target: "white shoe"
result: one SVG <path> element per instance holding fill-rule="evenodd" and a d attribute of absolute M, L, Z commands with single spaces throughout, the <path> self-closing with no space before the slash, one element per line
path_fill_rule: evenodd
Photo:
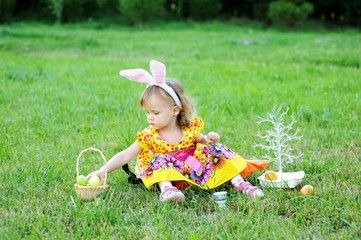
<path fill-rule="evenodd" d="M 164 191 L 161 194 L 159 198 L 160 201 L 164 203 L 165 202 L 177 202 L 181 203 L 184 202 L 185 198 L 184 194 L 178 189 L 177 188 L 172 186 L 167 186 L 169 187 L 165 187 Z"/>

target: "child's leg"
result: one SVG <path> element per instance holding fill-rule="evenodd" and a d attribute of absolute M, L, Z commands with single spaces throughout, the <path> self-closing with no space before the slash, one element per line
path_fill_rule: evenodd
<path fill-rule="evenodd" d="M 238 174 L 233 178 L 231 180 L 231 184 L 232 182 L 233 189 L 240 191 L 242 193 L 247 195 L 252 198 L 260 197 L 260 198 L 264 197 L 264 192 L 259 188 L 254 186 L 248 182 L 245 182 L 243 178 L 239 175 Z"/>
<path fill-rule="evenodd" d="M 161 192 L 165 192 L 164 191 L 166 187 L 172 187 L 173 186 L 171 182 L 169 181 L 161 181 L 163 182 L 159 182 L 158 184 L 160 188 Z"/>
<path fill-rule="evenodd" d="M 161 191 L 161 194 L 159 198 L 161 202 L 183 202 L 185 198 L 183 194 L 180 190 L 173 186 L 171 182 L 169 181 L 163 181 L 158 183 L 159 186 Z"/>

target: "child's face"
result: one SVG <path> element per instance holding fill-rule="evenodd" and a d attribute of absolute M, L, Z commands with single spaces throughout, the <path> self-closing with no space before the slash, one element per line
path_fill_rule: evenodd
<path fill-rule="evenodd" d="M 175 124 L 177 119 L 177 115 L 179 114 L 179 110 L 178 107 L 174 106 L 160 96 L 155 95 L 151 97 L 143 104 L 143 109 L 146 111 L 148 123 L 156 129 L 159 130 L 165 128 L 171 124 Z"/>

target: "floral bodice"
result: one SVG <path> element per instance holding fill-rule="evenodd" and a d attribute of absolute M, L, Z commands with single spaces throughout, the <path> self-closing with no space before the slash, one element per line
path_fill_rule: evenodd
<path fill-rule="evenodd" d="M 200 133 L 203 128 L 204 124 L 203 120 L 198 116 L 190 125 L 183 130 L 183 138 L 178 143 L 172 144 L 165 141 L 161 138 L 158 132 L 154 127 L 150 126 L 141 131 L 138 132 L 136 136 L 136 140 L 139 146 L 143 147 L 143 152 L 151 151 L 155 154 L 164 154 L 174 152 L 188 148 L 195 145 L 195 139 Z"/>
<path fill-rule="evenodd" d="M 155 156 L 165 154 L 177 152 L 177 151 L 186 149 L 190 147 L 195 146 L 195 139 L 200 133 L 203 128 L 204 124 L 203 120 L 199 117 L 196 117 L 192 123 L 187 127 L 183 131 L 183 135 L 182 139 L 178 143 L 172 144 L 165 141 L 161 138 L 158 132 L 154 127 L 150 126 L 141 131 L 136 134 L 136 141 L 143 150 L 137 157 L 137 162 L 135 170 L 136 174 L 148 165 Z"/>

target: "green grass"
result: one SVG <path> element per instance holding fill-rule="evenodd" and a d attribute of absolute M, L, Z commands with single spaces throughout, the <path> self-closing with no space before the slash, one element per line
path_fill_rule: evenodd
<path fill-rule="evenodd" d="M 100 24 L 53 26 L 37 24 L 18 23 L 0 26 L 0 137 L 0 238 L 5 239 L 262 239 L 356 239 L 361 237 L 360 185 L 361 127 L 361 34 L 355 31 L 333 32 L 287 32 L 214 23 L 153 25 L 144 31 L 114 26 L 107 28 Z M 142 187 L 128 184 L 126 175 L 121 169 L 108 175 L 109 192 L 97 200 L 85 202 L 78 199 L 74 190 L 76 158 L 81 150 L 91 146 L 98 148 L 109 158 L 132 143 L 136 132 L 146 127 L 145 116 L 138 106 L 138 98 L 144 87 L 121 78 L 118 74 L 120 69 L 138 67 L 148 69 L 151 58 L 166 62 L 168 76 L 180 79 L 186 91 L 197 105 L 198 114 L 206 121 L 204 132 L 213 130 L 221 133 L 221 142 L 246 158 L 262 158 L 262 150 L 253 148 L 257 131 L 265 131 L 267 126 L 257 126 L 258 116 L 265 117 L 275 103 L 289 106 L 298 121 L 295 126 L 301 128 L 302 141 L 296 146 L 305 156 L 291 165 L 285 166 L 284 171 L 304 170 L 306 175 L 301 185 L 312 184 L 317 193 L 310 197 L 300 197 L 298 188 L 281 190 L 265 189 L 266 199 L 251 201 L 226 186 L 219 188 L 230 193 L 227 209 L 219 211 L 211 200 L 212 192 L 190 189 L 184 191 L 187 201 L 181 205 L 158 203 L 159 189 L 146 190 Z M 85 154 L 80 165 L 84 175 L 99 167 L 103 161 L 95 154 Z M 256 185 L 256 178 L 263 172 L 258 172 L 248 179 Z M 277 170 L 276 165 L 272 163 L 268 169 Z"/>

